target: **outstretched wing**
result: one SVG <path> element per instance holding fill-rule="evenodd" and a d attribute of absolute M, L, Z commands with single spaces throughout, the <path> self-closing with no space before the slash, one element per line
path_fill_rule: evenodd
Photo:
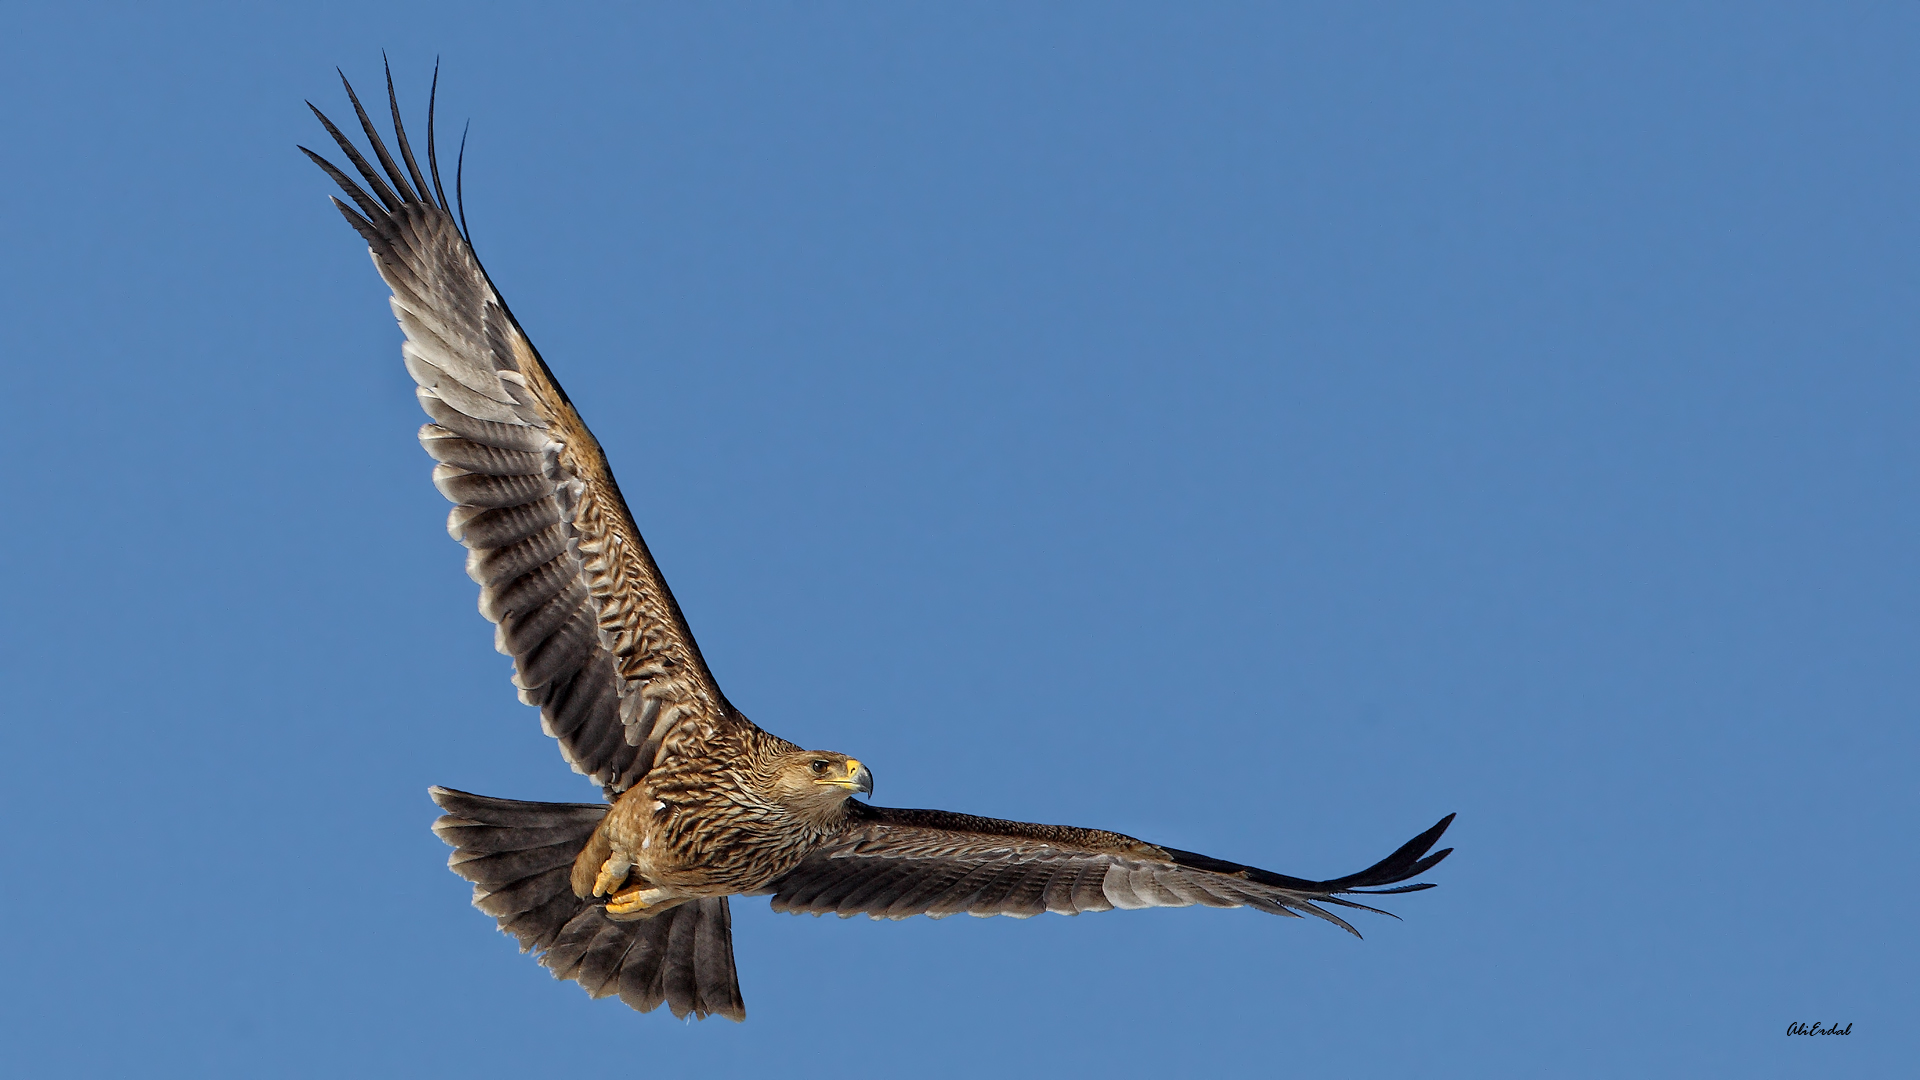
<path fill-rule="evenodd" d="M 300 148 L 338 183 L 354 204 L 332 201 L 368 244 L 377 269 L 393 291 L 391 306 L 407 339 L 401 353 L 429 418 L 418 437 L 437 464 L 432 482 L 454 505 L 447 529 L 468 548 L 467 571 L 481 586 L 479 610 L 496 625 L 495 648 L 513 658 L 521 701 L 540 707 L 544 731 L 558 740 L 565 760 L 614 795 L 632 785 L 677 738 L 699 726 L 709 729 L 731 712 L 627 509 L 600 447 L 494 288 L 448 208 L 433 147 L 431 102 L 428 134 L 430 192 L 405 135 L 388 73 L 389 97 L 401 170 L 348 84 L 347 92 L 381 170 L 377 171 L 326 116 L 313 110 L 365 184 L 364 188 L 321 156 Z"/>
<path fill-rule="evenodd" d="M 1447 857 L 1451 848 L 1427 854 L 1454 818 L 1451 814 L 1371 868 L 1335 880 L 1311 881 L 1150 844 L 1117 833 L 997 820 L 937 811 L 876 808 L 856 802 L 846 832 L 759 893 L 771 893 L 774 911 L 899 919 L 922 913 L 937 918 L 964 912 L 976 916 L 1009 915 L 1022 918 L 1050 911 L 1063 914 L 1149 907 L 1251 907 L 1277 915 L 1320 917 L 1359 935 L 1346 921 L 1316 905 L 1322 903 L 1379 912 L 1374 908 L 1339 897 L 1362 892 L 1411 892 L 1433 887 L 1421 884 L 1382 889 L 1417 876 Z"/>

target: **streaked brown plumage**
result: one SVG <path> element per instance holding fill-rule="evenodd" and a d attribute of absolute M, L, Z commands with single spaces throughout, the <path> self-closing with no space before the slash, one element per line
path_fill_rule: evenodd
<path fill-rule="evenodd" d="M 403 357 L 428 417 L 419 439 L 436 462 L 432 481 L 454 505 L 447 529 L 468 548 L 467 571 L 480 585 L 480 611 L 496 625 L 496 648 L 514 658 L 514 682 L 570 764 L 600 785 L 609 805 L 524 803 L 432 788 L 444 813 L 434 831 L 456 849 L 449 865 L 474 883 L 474 902 L 559 976 L 646 1012 L 665 1002 L 676 1015 L 745 1017 L 731 953 L 729 895 L 771 895 L 774 910 L 877 917 L 1063 913 L 1157 906 L 1245 906 L 1280 915 L 1308 914 L 1354 929 L 1319 903 L 1375 911 L 1344 894 L 1419 891 L 1430 884 L 1395 886 L 1433 867 L 1452 849 L 1430 853 L 1452 815 L 1365 871 L 1325 882 L 1293 878 L 1103 831 L 1013 822 L 936 811 L 875 808 L 850 797 L 872 789 L 869 770 L 844 754 L 805 750 L 757 728 L 722 695 L 627 508 L 598 444 L 491 284 L 449 208 L 436 163 L 429 103 L 428 169 L 423 175 L 408 143 L 388 76 L 397 161 L 347 86 L 378 170 L 315 108 L 365 187 L 304 147 L 353 202 L 333 202 L 369 245 L 404 334 Z"/>

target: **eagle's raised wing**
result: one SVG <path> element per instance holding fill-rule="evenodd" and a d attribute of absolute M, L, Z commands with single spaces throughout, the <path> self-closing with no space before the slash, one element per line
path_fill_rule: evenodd
<path fill-rule="evenodd" d="M 334 124 L 313 109 L 367 187 L 306 148 L 300 148 L 339 184 L 354 204 L 332 201 L 368 243 L 375 266 L 393 291 L 391 306 L 407 339 L 401 353 L 429 418 L 418 437 L 436 462 L 432 482 L 453 503 L 448 532 L 468 547 L 467 571 L 481 586 L 479 610 L 496 625 L 495 648 L 513 658 L 521 701 L 540 707 L 544 731 L 558 740 L 564 759 L 613 794 L 630 787 L 684 732 L 718 723 L 731 712 L 627 509 L 600 447 L 497 293 L 448 208 L 433 147 L 431 101 L 428 132 L 430 192 L 404 133 L 389 72 L 389 98 L 401 170 L 348 84 L 347 92 L 382 171 L 376 171 Z"/>
<path fill-rule="evenodd" d="M 1339 897 L 1361 892 L 1409 893 L 1432 887 L 1426 883 L 1382 889 L 1422 874 L 1450 854 L 1451 848 L 1427 854 L 1454 818 L 1451 814 L 1367 870 L 1329 881 L 1311 881 L 1147 843 L 1113 832 L 1005 821 L 939 811 L 877 808 L 853 801 L 847 831 L 759 893 L 771 893 L 775 911 L 898 919 L 920 914 L 938 918 L 956 914 L 1025 916 L 1150 907 L 1250 907 L 1278 915 L 1312 914 L 1358 934 L 1346 921 L 1316 905 L 1322 903 L 1377 912 L 1375 908 Z"/>

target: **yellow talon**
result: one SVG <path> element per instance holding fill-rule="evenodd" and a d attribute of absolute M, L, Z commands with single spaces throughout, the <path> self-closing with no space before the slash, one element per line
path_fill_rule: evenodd
<path fill-rule="evenodd" d="M 610 898 L 606 906 L 606 911 L 611 915 L 628 914 L 643 910 L 651 905 L 645 895 L 654 890 L 638 887 L 626 891 Z"/>
<path fill-rule="evenodd" d="M 593 896 L 611 895 L 625 880 L 632 864 L 615 854 L 607 859 L 596 877 L 593 889 Z"/>

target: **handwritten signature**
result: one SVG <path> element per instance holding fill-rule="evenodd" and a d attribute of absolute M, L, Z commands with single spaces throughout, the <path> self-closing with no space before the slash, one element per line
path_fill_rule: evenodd
<path fill-rule="evenodd" d="M 1811 1036 L 1820 1035 L 1850 1035 L 1853 1026 L 1851 1022 L 1842 1027 L 1837 1023 L 1831 1025 L 1823 1026 L 1818 1023 L 1808 1024 L 1796 1022 L 1789 1025 L 1786 1034 L 1790 1036 L 1803 1035 Z"/>

